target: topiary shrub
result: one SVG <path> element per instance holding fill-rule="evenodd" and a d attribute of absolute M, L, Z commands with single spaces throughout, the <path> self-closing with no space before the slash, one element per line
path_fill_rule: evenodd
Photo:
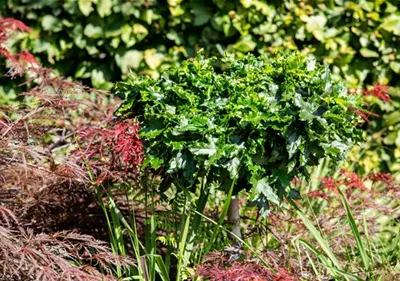
<path fill-rule="evenodd" d="M 321 158 L 330 157 L 336 161 L 343 159 L 345 153 L 355 140 L 360 139 L 360 131 L 356 125 L 358 118 L 354 112 L 360 107 L 360 96 L 347 94 L 347 90 L 340 82 L 332 81 L 329 70 L 310 58 L 294 52 L 274 60 L 264 56 L 256 57 L 250 54 L 238 60 L 231 57 L 204 59 L 200 54 L 194 59 L 185 61 L 178 67 L 170 67 L 156 80 L 146 77 L 133 76 L 129 81 L 116 83 L 115 93 L 126 97 L 116 114 L 124 118 L 136 117 L 142 128 L 140 135 L 146 148 L 144 165 L 164 172 L 164 183 L 167 187 L 171 183 L 184 189 L 194 189 L 198 178 L 206 177 L 208 183 L 215 183 L 226 191 L 234 185 L 234 194 L 243 189 L 251 191 L 251 201 L 256 204 L 264 215 L 268 214 L 269 202 L 278 203 L 283 197 L 296 194 L 290 188 L 290 181 L 296 176 L 308 176 L 307 167 L 317 164 Z M 215 64 L 223 65 L 224 72 L 216 71 Z"/>

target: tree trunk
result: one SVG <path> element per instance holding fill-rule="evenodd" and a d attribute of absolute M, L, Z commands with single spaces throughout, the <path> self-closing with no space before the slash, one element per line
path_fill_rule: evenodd
<path fill-rule="evenodd" d="M 236 196 L 232 196 L 228 212 L 228 223 L 232 225 L 232 232 L 237 236 L 240 238 L 242 238 L 240 225 L 240 213 L 239 198 Z"/>

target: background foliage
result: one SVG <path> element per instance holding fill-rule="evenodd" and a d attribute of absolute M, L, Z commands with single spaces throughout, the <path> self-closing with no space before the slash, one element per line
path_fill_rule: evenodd
<path fill-rule="evenodd" d="M 261 53 L 270 53 L 276 50 L 299 50 L 313 54 L 324 63 L 331 65 L 332 71 L 335 75 L 339 74 L 345 77 L 350 86 L 373 83 L 398 85 L 400 69 L 399 37 L 400 23 L 400 12 L 398 8 L 398 1 L 343 1 L 271 1 L 245 0 L 170 0 L 166 1 L 146 0 L 131 1 L 127 0 L 80 0 L 50 1 L 4 0 L 0 6 L 0 16 L 11 16 L 21 20 L 33 28 L 34 32 L 24 37 L 21 47 L 28 47 L 37 58 L 46 66 L 50 65 L 64 75 L 89 82 L 94 86 L 107 89 L 111 87 L 108 81 L 117 81 L 126 77 L 130 69 L 136 73 L 149 74 L 156 78 L 162 70 L 184 58 L 193 56 L 199 48 L 205 48 L 205 55 L 221 55 L 223 49 L 240 56 L 248 52 Z"/>
<path fill-rule="evenodd" d="M 390 94 L 391 100 L 382 100 L 374 96 L 369 96 L 365 97 L 369 110 L 374 113 L 369 116 L 370 122 L 365 124 L 364 133 L 365 143 L 356 149 L 349 155 L 355 169 L 362 174 L 367 174 L 376 171 L 384 171 L 389 172 L 393 175 L 399 175 L 400 171 L 400 93 L 398 88 L 390 88 L 385 91 Z"/>

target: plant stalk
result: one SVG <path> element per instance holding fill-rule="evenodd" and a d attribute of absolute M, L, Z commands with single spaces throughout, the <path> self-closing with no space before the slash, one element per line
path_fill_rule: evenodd
<path fill-rule="evenodd" d="M 232 225 L 232 231 L 237 237 L 242 238 L 240 224 L 240 213 L 239 198 L 236 196 L 232 196 L 228 211 L 228 223 Z"/>

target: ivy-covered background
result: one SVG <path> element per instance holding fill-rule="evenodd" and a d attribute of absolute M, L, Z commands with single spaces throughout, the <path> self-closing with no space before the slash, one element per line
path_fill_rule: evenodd
<path fill-rule="evenodd" d="M 256 54 L 272 54 L 277 51 L 296 50 L 312 55 L 321 62 L 329 66 L 334 77 L 340 76 L 346 79 L 348 88 L 367 87 L 374 84 L 400 86 L 400 1 L 366 0 L 355 1 L 335 0 L 323 1 L 319 0 L 300 1 L 222 0 L 76 0 L 56 1 L 52 0 L 2 0 L 0 4 L 0 16 L 18 18 L 35 30 L 28 34 L 21 34 L 16 48 L 29 49 L 45 65 L 57 70 L 61 74 L 95 87 L 110 90 L 113 82 L 127 79 L 130 71 L 143 75 L 149 75 L 157 79 L 163 70 L 189 57 L 193 57 L 203 47 L 205 56 L 221 56 L 227 51 L 239 57 L 249 52 Z M 373 100 L 369 108 L 385 118 L 374 118 L 364 133 L 373 143 L 361 155 L 361 170 L 377 170 L 400 172 L 396 156 L 400 150 L 400 118 L 395 118 L 400 107 L 398 102 L 375 104 Z M 13 100 L 21 89 L 15 89 L 16 83 L 7 82 L 2 76 L 7 71 L 1 63 L 0 80 L 0 103 L 4 104 Z M 392 97 L 397 100 L 397 90 L 391 89 Z"/>
<path fill-rule="evenodd" d="M 25 36 L 21 47 L 28 47 L 46 65 L 50 65 L 64 75 L 90 83 L 97 87 L 109 89 L 111 85 L 107 82 L 125 79 L 130 70 L 142 74 L 149 74 L 156 78 L 163 69 L 185 58 L 193 56 L 199 48 L 204 48 L 206 55 L 221 55 L 225 49 L 239 56 L 248 52 L 261 53 L 269 53 L 279 50 L 298 50 L 313 54 L 324 63 L 330 65 L 334 74 L 343 75 L 351 87 L 373 83 L 398 85 L 400 80 L 400 53 L 400 20 L 399 1 L 368 0 L 354 1 L 335 0 L 324 1 L 197 0 L 135 0 L 67 0 L 63 1 L 45 0 L 38 1 L 26 0 L 3 0 L 0 5 L 0 16 L 18 18 L 34 29 L 34 33 Z"/>

